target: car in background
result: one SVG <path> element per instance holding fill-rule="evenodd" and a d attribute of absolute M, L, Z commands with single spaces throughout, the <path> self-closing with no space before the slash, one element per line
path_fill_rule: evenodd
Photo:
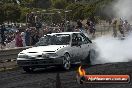
<path fill-rule="evenodd" d="M 45 37 L 40 38 L 39 42 L 33 47 L 28 49 L 24 50 L 18 54 L 17 62 L 18 66 L 22 67 L 24 71 L 28 72 L 32 72 L 35 68 L 38 68 L 50 66 L 59 66 L 66 70 L 69 70 L 72 64 L 79 64 L 83 63 L 90 64 L 91 59 L 95 58 L 94 57 L 94 45 L 91 40 L 82 33 L 80 32 L 64 32 L 60 33 L 53 33 L 45 35 L 43 36 Z"/>

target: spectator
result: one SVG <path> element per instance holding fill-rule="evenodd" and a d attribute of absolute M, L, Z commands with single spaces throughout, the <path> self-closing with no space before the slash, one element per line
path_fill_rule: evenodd
<path fill-rule="evenodd" d="M 26 46 L 30 46 L 31 34 L 31 32 L 29 28 L 27 28 L 25 34 L 25 40 Z"/>
<path fill-rule="evenodd" d="M 75 27 L 74 30 L 75 32 L 79 32 L 80 31 L 78 27 Z"/>
<path fill-rule="evenodd" d="M 43 31 L 44 36 L 46 34 L 48 34 L 49 30 L 47 26 Z"/>
<path fill-rule="evenodd" d="M 16 44 L 15 42 L 16 47 L 23 47 L 23 43 L 21 35 L 19 31 L 17 31 L 15 37 Z"/>
<path fill-rule="evenodd" d="M 72 32 L 73 31 L 71 27 L 71 25 L 69 21 L 67 21 L 67 32 Z"/>
<path fill-rule="evenodd" d="M 113 29 L 113 36 L 116 37 L 117 37 L 117 31 L 116 27 L 117 23 L 117 20 L 114 20 L 113 25 L 112 23 Z"/>
<path fill-rule="evenodd" d="M 92 36 L 93 38 L 95 35 L 95 31 L 96 31 L 94 22 L 90 20 L 87 20 L 87 23 L 86 23 L 88 27 L 89 32 Z"/>
<path fill-rule="evenodd" d="M 82 22 L 79 20 L 77 22 L 77 26 L 80 30 L 80 32 L 83 32 Z"/>
<path fill-rule="evenodd" d="M 118 29 L 123 37 L 125 37 L 123 26 L 123 20 L 120 18 L 118 22 L 119 22 L 118 25 Z"/>
<path fill-rule="evenodd" d="M 16 38 L 12 39 L 12 41 L 6 44 L 6 48 L 13 48 L 17 45 L 14 44 L 16 43 L 15 39 Z"/>
<path fill-rule="evenodd" d="M 23 43 L 23 47 L 27 46 L 26 45 L 25 40 L 25 33 L 23 32 L 22 31 L 21 35 Z"/>
<path fill-rule="evenodd" d="M 51 28 L 47 28 L 47 34 L 51 34 L 52 33 L 52 29 Z"/>
<path fill-rule="evenodd" d="M 124 31 L 127 33 L 130 31 L 130 25 L 126 19 L 123 24 Z"/>
<path fill-rule="evenodd" d="M 32 45 L 34 45 L 38 42 L 40 37 L 39 38 L 39 33 L 37 31 L 33 34 L 32 39 Z"/>
<path fill-rule="evenodd" d="M 78 28 L 82 28 L 82 24 L 80 20 L 77 21 Z"/>
<path fill-rule="evenodd" d="M 5 40 L 5 32 L 6 30 L 5 25 L 2 25 L 1 28 L 1 43 L 4 44 Z"/>

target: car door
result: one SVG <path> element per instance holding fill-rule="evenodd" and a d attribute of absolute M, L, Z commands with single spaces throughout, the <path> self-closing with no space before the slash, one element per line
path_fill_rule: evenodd
<path fill-rule="evenodd" d="M 79 43 L 80 47 L 80 50 L 81 48 L 80 53 L 80 57 L 78 58 L 83 59 L 84 59 L 88 56 L 90 48 L 90 43 L 87 38 L 83 33 L 79 33 L 78 36 L 80 39 L 80 45 Z"/>
<path fill-rule="evenodd" d="M 81 47 L 77 45 L 72 45 L 71 43 L 71 47 L 70 52 L 72 56 L 72 62 L 80 62 L 80 53 Z M 73 39 L 77 38 L 77 34 L 75 33 L 73 34 L 72 35 L 72 39 L 71 37 L 72 41 L 70 42 L 74 42 Z"/>

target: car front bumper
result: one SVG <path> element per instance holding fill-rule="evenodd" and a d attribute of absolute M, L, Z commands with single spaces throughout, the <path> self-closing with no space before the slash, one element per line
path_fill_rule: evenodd
<path fill-rule="evenodd" d="M 17 60 L 17 62 L 18 66 L 23 67 L 42 67 L 51 66 L 62 65 L 63 63 L 63 57 L 64 59 L 63 55 L 62 57 L 51 58 L 45 59 L 33 59 L 21 60 Z"/>

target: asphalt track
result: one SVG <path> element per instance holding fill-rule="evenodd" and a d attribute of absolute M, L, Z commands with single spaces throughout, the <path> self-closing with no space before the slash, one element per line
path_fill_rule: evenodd
<path fill-rule="evenodd" d="M 43 69 L 39 69 L 37 70 L 33 73 L 26 73 L 21 69 L 19 68 L 11 71 L 1 72 L 0 73 L 0 88 L 132 88 L 132 81 L 131 81 L 128 83 L 120 84 L 122 83 L 114 84 L 93 84 L 79 85 L 76 81 L 76 73 L 78 68 L 73 68 L 69 71 L 62 71 L 61 69 L 52 67 L 54 68 Z M 132 62 L 125 62 L 123 63 L 118 63 L 106 64 L 90 66 L 91 67 L 85 67 L 87 74 L 106 74 L 126 74 L 130 75 L 130 76 L 132 80 Z M 59 73 L 60 81 L 60 83 L 57 82 L 57 73 Z M 61 87 L 56 87 L 57 84 L 61 85 Z"/>

